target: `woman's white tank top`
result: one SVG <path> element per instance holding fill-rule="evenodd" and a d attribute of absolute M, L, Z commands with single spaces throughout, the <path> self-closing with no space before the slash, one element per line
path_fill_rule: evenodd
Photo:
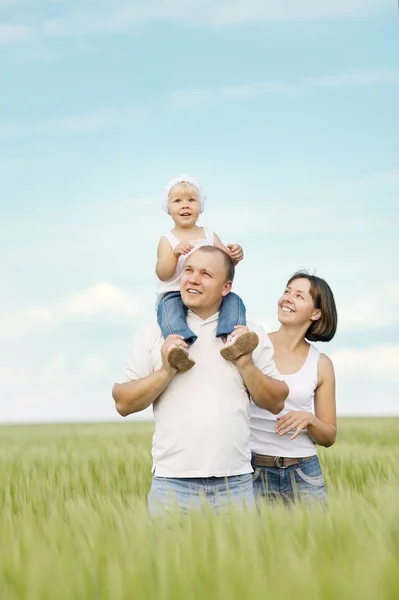
<path fill-rule="evenodd" d="M 257 406 L 251 400 L 251 451 L 263 455 L 278 456 L 292 458 L 311 456 L 317 453 L 315 444 L 305 429 L 294 440 L 290 439 L 293 431 L 282 436 L 275 434 L 276 416 L 270 412 Z M 314 396 L 318 381 L 318 364 L 320 356 L 319 350 L 310 344 L 307 358 L 301 369 L 296 373 L 287 375 L 280 374 L 289 387 L 289 394 L 285 402 L 285 406 L 280 416 L 284 415 L 290 411 L 305 411 L 314 413 Z"/>
<path fill-rule="evenodd" d="M 189 255 L 201 246 L 206 245 L 214 246 L 214 233 L 212 229 L 205 226 L 203 226 L 205 237 L 206 238 L 193 241 L 194 247 L 192 251 L 186 255 L 182 255 L 179 257 L 175 273 L 169 281 L 161 281 L 156 275 L 156 292 L 158 301 L 166 293 L 174 291 L 180 291 L 180 282 L 185 263 Z M 181 242 L 173 233 L 170 232 L 164 235 L 168 240 L 171 246 L 172 250 Z"/>

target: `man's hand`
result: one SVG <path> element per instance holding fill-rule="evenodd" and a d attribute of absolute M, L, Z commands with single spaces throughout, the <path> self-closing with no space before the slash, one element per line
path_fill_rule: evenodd
<path fill-rule="evenodd" d="M 238 358 L 231 362 L 240 370 L 252 364 L 252 357 L 253 351 L 244 355 L 239 356 Z M 232 341 L 233 342 L 241 335 L 250 331 L 247 326 L 237 325 L 231 335 Z"/>
<path fill-rule="evenodd" d="M 194 246 L 191 242 L 187 241 L 181 241 L 173 250 L 174 255 L 178 258 L 182 255 L 186 255 L 187 254 L 193 250 Z"/>
<path fill-rule="evenodd" d="M 228 244 L 227 247 L 229 249 L 231 257 L 236 264 L 241 261 L 244 257 L 243 249 L 242 248 L 239 244 Z"/>
<path fill-rule="evenodd" d="M 162 367 L 165 372 L 170 376 L 174 376 L 178 370 L 169 363 L 168 358 L 168 353 L 172 347 L 181 347 L 186 350 L 188 349 L 188 345 L 184 340 L 182 336 L 175 334 L 170 334 L 165 340 L 161 348 Z"/>
<path fill-rule="evenodd" d="M 292 440 L 296 438 L 303 429 L 307 428 L 307 426 L 313 423 L 316 417 L 311 413 L 306 411 L 289 411 L 286 415 L 277 417 L 278 422 L 275 428 L 277 434 L 284 435 L 291 431 L 295 430 L 294 434 L 289 438 Z"/>

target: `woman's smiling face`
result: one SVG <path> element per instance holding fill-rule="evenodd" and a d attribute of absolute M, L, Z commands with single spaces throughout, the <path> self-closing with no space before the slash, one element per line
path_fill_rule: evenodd
<path fill-rule="evenodd" d="M 310 293 L 311 283 L 305 278 L 300 278 L 292 280 L 278 301 L 278 319 L 280 323 L 285 325 L 292 324 L 300 325 L 314 321 L 320 318 L 321 314 L 321 310 L 315 308 L 313 299 Z"/>

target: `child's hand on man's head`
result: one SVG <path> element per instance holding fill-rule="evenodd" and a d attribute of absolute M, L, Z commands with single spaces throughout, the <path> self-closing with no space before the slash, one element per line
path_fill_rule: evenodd
<path fill-rule="evenodd" d="M 228 244 L 227 247 L 229 249 L 231 257 L 236 264 L 242 260 L 243 260 L 244 256 L 243 250 L 241 246 L 238 244 Z"/>

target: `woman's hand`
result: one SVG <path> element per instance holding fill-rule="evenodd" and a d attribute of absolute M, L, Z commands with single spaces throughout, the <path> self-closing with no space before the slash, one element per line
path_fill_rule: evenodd
<path fill-rule="evenodd" d="M 305 429 L 315 421 L 315 417 L 312 413 L 305 411 L 290 411 L 283 416 L 278 416 L 277 419 L 278 422 L 275 429 L 277 434 L 284 435 L 291 431 L 295 430 L 294 434 L 289 438 L 292 440 L 296 438 L 303 429 Z"/>

